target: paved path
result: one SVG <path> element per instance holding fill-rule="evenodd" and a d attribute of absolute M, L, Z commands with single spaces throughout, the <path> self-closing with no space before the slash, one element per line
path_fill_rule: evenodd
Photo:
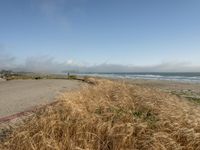
<path fill-rule="evenodd" d="M 68 90 L 79 88 L 81 83 L 77 81 L 71 80 L 58 80 L 50 79 L 52 80 L 46 79 L 43 80 L 20 80 L 4 81 L 0 81 L 0 118 L 24 111 L 30 108 L 38 105 L 45 104 L 52 102 L 55 100 L 56 95 L 63 91 Z"/>

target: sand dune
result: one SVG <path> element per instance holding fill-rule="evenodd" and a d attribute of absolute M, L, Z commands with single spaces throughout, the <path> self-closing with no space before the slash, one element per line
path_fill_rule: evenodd
<path fill-rule="evenodd" d="M 62 94 L 59 101 L 55 105 L 47 107 L 37 113 L 23 125 L 19 126 L 3 143 L 0 143 L 0 148 L 5 149 L 13 149 L 17 150 L 26 149 L 40 149 L 59 150 L 63 149 L 82 150 L 100 149 L 107 150 L 117 150 L 121 149 L 126 150 L 194 150 L 200 149 L 200 105 L 188 101 L 174 95 L 165 93 L 151 88 L 130 84 L 123 82 L 114 82 L 106 80 L 93 80 L 94 84 L 91 86 L 87 86 L 79 91 L 69 92 Z"/>

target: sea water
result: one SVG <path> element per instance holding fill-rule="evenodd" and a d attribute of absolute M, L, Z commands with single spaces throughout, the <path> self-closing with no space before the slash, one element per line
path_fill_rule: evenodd
<path fill-rule="evenodd" d="M 144 72 L 142 73 L 79 73 L 79 75 L 86 76 L 102 77 L 113 78 L 118 79 L 116 78 L 125 79 L 138 79 L 155 80 L 165 80 L 172 81 L 187 82 L 200 83 L 200 72 L 181 73 L 172 73 L 168 72 L 162 73 L 156 72 Z"/>

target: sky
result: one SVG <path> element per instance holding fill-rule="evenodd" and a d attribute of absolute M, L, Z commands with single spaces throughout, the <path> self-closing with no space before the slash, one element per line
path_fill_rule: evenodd
<path fill-rule="evenodd" d="M 155 72 L 159 71 L 166 72 L 177 72 L 182 71 L 187 72 L 191 71 L 196 72 L 200 71 L 200 0 L 0 0 L 0 69 L 6 69 L 30 71 L 41 72 L 59 72 L 65 70 L 71 70 L 107 72 L 111 71 L 118 72 L 143 72 L 150 71 Z"/>

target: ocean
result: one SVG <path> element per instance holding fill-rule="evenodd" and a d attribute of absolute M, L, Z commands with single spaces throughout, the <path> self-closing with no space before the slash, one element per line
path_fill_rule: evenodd
<path fill-rule="evenodd" d="M 149 72 L 145 72 L 141 73 L 84 73 L 78 74 L 82 76 L 87 76 L 102 77 L 113 78 L 118 79 L 116 78 L 123 79 L 137 79 L 154 80 L 163 80 L 172 81 L 185 82 L 200 83 L 200 72 L 181 73 L 169 73 Z"/>

